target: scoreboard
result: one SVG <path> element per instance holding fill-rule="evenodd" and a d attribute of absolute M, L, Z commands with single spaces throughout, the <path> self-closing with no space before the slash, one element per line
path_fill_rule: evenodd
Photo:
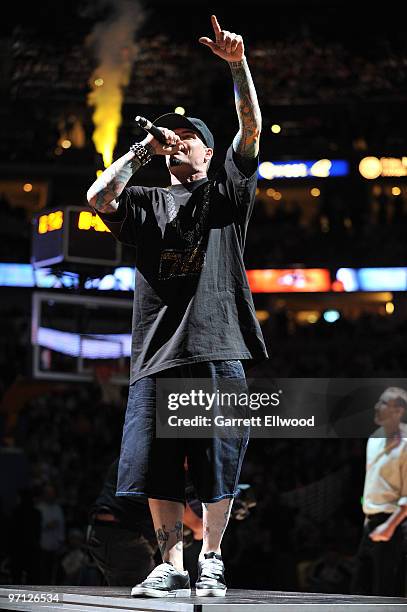
<path fill-rule="evenodd" d="M 82 264 L 87 265 L 99 265 L 103 266 L 118 265 L 121 261 L 121 245 L 115 239 L 100 217 L 93 210 L 75 206 L 70 206 L 63 209 L 55 209 L 42 211 L 33 218 L 32 237 L 32 251 L 31 262 L 34 268 L 58 266 L 64 264 L 65 269 L 78 267 Z"/>

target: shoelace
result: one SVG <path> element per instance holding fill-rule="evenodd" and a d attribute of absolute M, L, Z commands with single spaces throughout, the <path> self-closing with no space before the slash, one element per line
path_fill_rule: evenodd
<path fill-rule="evenodd" d="M 146 578 L 145 582 L 150 581 L 163 580 L 172 572 L 174 568 L 170 565 L 166 563 L 164 563 L 159 565 L 149 574 L 150 575 Z"/>
<path fill-rule="evenodd" d="M 223 563 L 221 560 L 214 558 L 204 559 L 201 563 L 201 577 L 207 578 L 211 580 L 215 580 L 219 579 L 222 575 L 223 571 Z"/>

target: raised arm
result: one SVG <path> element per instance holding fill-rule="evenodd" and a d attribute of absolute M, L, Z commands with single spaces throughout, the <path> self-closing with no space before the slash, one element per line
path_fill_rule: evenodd
<path fill-rule="evenodd" d="M 261 113 L 255 88 L 245 56 L 243 40 L 241 36 L 221 29 L 216 16 L 212 14 L 211 19 L 215 37 L 215 41 L 203 36 L 198 40 L 211 48 L 212 52 L 228 62 L 231 70 L 234 83 L 235 101 L 239 124 L 239 130 L 233 141 L 234 151 L 243 157 L 254 158 L 258 155 L 260 136 L 262 125 Z"/>
<path fill-rule="evenodd" d="M 118 207 L 118 203 L 116 200 L 120 195 L 132 176 L 142 165 L 140 160 L 131 150 L 117 160 L 103 172 L 91 186 L 87 192 L 87 199 L 89 204 L 97 211 L 105 213 L 112 213 L 116 211 Z M 146 150 L 146 154 L 151 156 L 156 155 L 167 155 L 171 153 L 175 153 L 183 149 L 184 145 L 180 138 L 172 131 L 165 128 L 159 128 L 164 134 L 168 145 L 162 145 L 150 134 L 140 143 Z"/>
<path fill-rule="evenodd" d="M 87 199 L 89 204 L 97 211 L 105 213 L 115 212 L 118 208 L 118 204 L 116 200 L 120 195 L 133 174 L 141 167 L 141 163 L 134 153 L 130 151 L 117 160 L 102 173 L 87 191 Z"/>

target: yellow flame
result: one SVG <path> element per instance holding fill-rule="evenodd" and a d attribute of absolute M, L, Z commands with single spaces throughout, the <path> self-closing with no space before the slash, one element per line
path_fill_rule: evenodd
<path fill-rule="evenodd" d="M 98 64 L 89 79 L 91 91 L 88 96 L 88 104 L 94 108 L 93 116 L 94 128 L 92 138 L 98 153 L 102 154 L 104 166 L 108 167 L 112 162 L 113 154 L 117 141 L 118 132 L 122 119 L 121 113 L 125 87 L 129 84 L 132 67 L 137 51 L 137 47 L 134 42 L 134 37 L 144 18 L 143 8 L 137 0 L 116 0 L 110 3 L 114 10 L 108 17 L 96 24 L 87 39 L 87 43 L 94 53 Z"/>
<path fill-rule="evenodd" d="M 130 62 L 124 62 L 120 64 L 99 66 L 97 70 L 99 75 L 103 69 L 103 86 L 96 86 L 94 83 L 95 79 L 92 76 L 93 89 L 90 93 L 88 99 L 88 103 L 95 108 L 92 118 L 95 126 L 92 137 L 96 150 L 102 155 L 105 169 L 111 164 L 113 159 L 113 154 L 117 141 L 118 130 L 121 124 L 122 118 L 121 111 L 123 100 L 123 87 L 128 84 L 130 77 L 131 66 Z"/>

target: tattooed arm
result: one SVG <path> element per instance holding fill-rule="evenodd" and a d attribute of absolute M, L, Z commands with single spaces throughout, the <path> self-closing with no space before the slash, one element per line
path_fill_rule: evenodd
<path fill-rule="evenodd" d="M 87 198 L 90 205 L 97 211 L 105 213 L 112 213 L 116 211 L 118 207 L 118 203 L 116 200 L 120 195 L 133 174 L 139 169 L 141 165 L 139 161 L 135 156 L 133 152 L 130 151 L 117 160 L 103 172 L 91 186 L 87 193 Z"/>
<path fill-rule="evenodd" d="M 97 211 L 105 213 L 113 213 L 117 211 L 118 207 L 118 203 L 116 200 L 120 195 L 132 176 L 141 166 L 139 161 L 132 151 L 130 151 L 117 160 L 102 173 L 100 177 L 92 184 L 87 193 L 87 199 L 89 204 Z M 183 150 L 185 146 L 180 137 L 170 130 L 165 128 L 159 128 L 165 136 L 167 144 L 164 145 L 160 143 L 150 134 L 141 142 L 151 155 L 165 155 L 177 153 L 179 150 Z"/>
<path fill-rule="evenodd" d="M 234 82 L 235 100 L 239 123 L 240 128 L 233 141 L 233 147 L 234 151 L 243 157 L 256 158 L 259 152 L 259 143 L 262 124 L 261 113 L 255 88 L 246 59 L 243 57 L 242 61 L 230 62 L 230 66 Z"/>
<path fill-rule="evenodd" d="M 203 36 L 198 40 L 210 48 L 212 52 L 228 62 L 231 70 L 234 83 L 235 99 L 240 128 L 233 141 L 233 150 L 244 158 L 256 158 L 259 151 L 259 142 L 262 125 L 261 113 L 258 102 L 256 92 L 247 62 L 245 57 L 243 40 L 241 36 L 221 29 L 216 16 L 212 14 L 211 18 L 215 41 Z"/>

